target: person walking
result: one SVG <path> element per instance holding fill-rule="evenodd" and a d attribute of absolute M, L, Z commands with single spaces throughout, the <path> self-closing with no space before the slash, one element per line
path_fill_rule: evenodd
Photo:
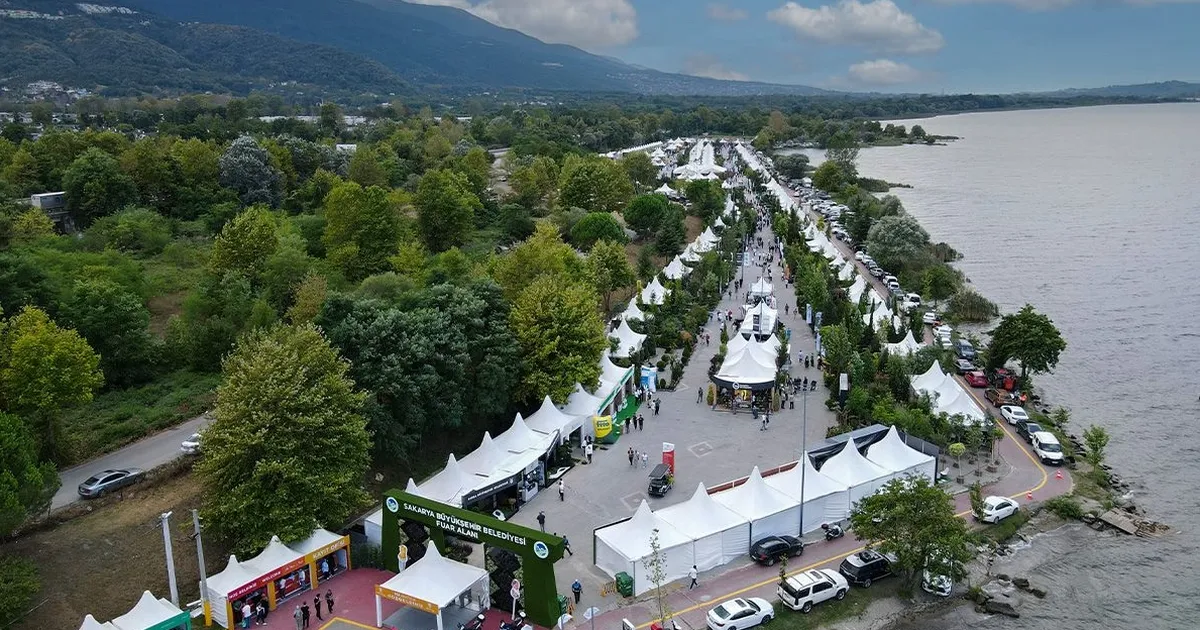
<path fill-rule="evenodd" d="M 647 468 L 648 464 L 648 453 L 643 452 L 642 455 L 642 466 L 643 468 Z"/>
<path fill-rule="evenodd" d="M 575 579 L 571 586 L 571 589 L 574 596 L 574 600 L 576 604 L 580 603 L 582 592 L 582 586 L 581 582 L 577 579 Z"/>
<path fill-rule="evenodd" d="M 654 404 L 654 415 L 659 415 L 659 411 L 661 406 L 661 400 L 660 398 L 656 398 Z"/>
<path fill-rule="evenodd" d="M 638 430 L 640 431 L 644 430 L 644 417 L 640 415 L 638 415 L 637 420 Z"/>
<path fill-rule="evenodd" d="M 572 551 L 569 539 L 567 536 L 563 535 L 562 537 L 564 549 L 568 554 L 573 556 L 573 551 Z M 554 535 L 558 535 L 556 532 Z"/>
<path fill-rule="evenodd" d="M 627 452 L 628 458 L 629 463 L 632 468 L 634 464 L 634 450 L 630 447 Z M 626 421 L 628 422 L 628 418 Z"/>
<path fill-rule="evenodd" d="M 565 487 L 564 480 L 560 478 L 557 485 L 558 493 L 560 497 L 560 502 L 565 501 Z"/>
<path fill-rule="evenodd" d="M 310 610 L 308 606 L 307 601 L 301 604 L 302 621 L 302 625 L 305 629 L 309 627 L 310 621 Z"/>
<path fill-rule="evenodd" d="M 593 446 L 590 442 L 585 445 L 585 455 L 588 463 L 591 464 L 593 456 Z"/>
<path fill-rule="evenodd" d="M 767 428 L 767 417 L 764 413 L 760 429 L 760 431 L 765 431 Z"/>
<path fill-rule="evenodd" d="M 296 630 L 303 630 L 302 622 L 302 612 L 300 606 L 296 605 L 293 616 L 295 622 Z"/>
<path fill-rule="evenodd" d="M 265 625 L 266 614 L 267 614 L 266 608 L 261 599 L 257 604 L 255 608 L 255 619 L 256 625 Z"/>
<path fill-rule="evenodd" d="M 698 573 L 696 565 L 693 565 L 688 574 L 690 581 L 689 590 L 699 585 L 698 584 Z"/>
<path fill-rule="evenodd" d="M 697 398 L 696 403 L 700 403 L 703 397 L 703 390 L 702 388 L 698 388 L 697 393 Z"/>
<path fill-rule="evenodd" d="M 332 615 L 334 604 L 334 598 L 330 589 L 327 589 L 325 596 L 325 600 L 327 612 Z"/>
<path fill-rule="evenodd" d="M 319 620 L 323 620 L 321 612 L 321 598 L 319 594 L 315 594 L 313 598 L 313 607 L 315 611 L 316 617 Z"/>
<path fill-rule="evenodd" d="M 540 511 L 537 517 L 537 519 L 540 528 L 543 533 L 545 532 L 545 523 L 546 519 L 544 511 Z"/>

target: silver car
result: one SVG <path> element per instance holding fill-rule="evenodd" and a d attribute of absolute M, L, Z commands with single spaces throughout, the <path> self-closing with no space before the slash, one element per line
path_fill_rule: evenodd
<path fill-rule="evenodd" d="M 105 470 L 90 477 L 78 486 L 78 494 L 84 498 L 96 498 L 140 481 L 145 473 L 139 468 L 128 468 L 126 469 L 117 469 Z"/>

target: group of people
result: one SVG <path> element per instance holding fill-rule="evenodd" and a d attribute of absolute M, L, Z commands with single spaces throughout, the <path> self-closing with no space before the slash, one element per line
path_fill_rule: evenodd
<path fill-rule="evenodd" d="M 644 429 L 644 417 L 640 414 L 637 414 L 626 417 L 624 424 L 624 433 L 629 433 L 631 425 L 633 429 L 640 431 Z"/>
<path fill-rule="evenodd" d="M 293 615 L 296 625 L 297 630 L 302 630 L 308 628 L 310 623 L 310 610 L 307 602 L 303 602 L 296 606 Z M 313 608 L 315 611 L 315 615 L 318 620 L 323 620 L 321 609 L 322 605 L 322 599 L 319 594 L 315 594 L 313 598 Z M 326 612 L 331 614 L 334 606 L 334 599 L 331 590 L 326 590 L 325 597 Z"/>
<path fill-rule="evenodd" d="M 630 447 L 627 452 L 628 459 L 631 467 L 635 468 L 639 467 L 644 468 L 648 467 L 649 456 L 648 453 L 636 450 Z"/>

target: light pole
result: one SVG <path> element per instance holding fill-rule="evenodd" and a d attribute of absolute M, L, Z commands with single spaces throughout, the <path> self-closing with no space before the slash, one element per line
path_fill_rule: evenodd
<path fill-rule="evenodd" d="M 172 544 L 169 526 L 169 518 L 173 513 L 169 511 L 161 514 L 160 518 L 163 535 L 171 601 L 175 606 L 179 606 L 179 601 L 174 562 Z"/>
<path fill-rule="evenodd" d="M 211 606 L 209 600 L 207 591 L 206 570 L 204 553 L 201 532 L 201 527 L 199 514 L 197 509 L 192 510 L 194 530 L 193 536 L 196 542 L 201 590 L 201 601 L 206 624 L 211 623 Z"/>
<path fill-rule="evenodd" d="M 806 447 L 807 431 L 807 399 L 808 389 L 806 386 L 802 391 L 802 443 L 800 463 L 801 469 L 801 492 L 800 515 L 800 535 L 802 538 L 804 533 L 803 527 L 805 492 L 805 479 L 806 469 L 808 464 Z"/>

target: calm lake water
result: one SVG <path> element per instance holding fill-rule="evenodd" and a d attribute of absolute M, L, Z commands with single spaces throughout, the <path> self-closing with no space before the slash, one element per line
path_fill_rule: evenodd
<path fill-rule="evenodd" d="M 1051 590 L 1047 600 L 1025 604 L 1020 621 L 980 618 L 957 612 L 919 628 L 1016 627 L 1050 630 L 1091 627 L 1152 629 L 1200 628 L 1200 405 L 1200 284 L 1194 275 L 1200 268 L 1200 103 L 966 114 L 898 123 L 919 123 L 930 133 L 962 137 L 949 145 L 863 149 L 858 162 L 861 174 L 914 186 L 893 191 L 936 241 L 946 241 L 965 255 L 959 265 L 979 291 L 1010 312 L 1029 302 L 1052 318 L 1070 344 L 1054 374 L 1037 377 L 1050 402 L 1071 408 L 1074 433 L 1096 423 L 1111 433 L 1108 461 L 1134 488 L 1134 501 L 1178 530 L 1171 538 L 1153 541 L 1101 535 L 1079 528 L 1037 537 L 1015 562 Z"/>

